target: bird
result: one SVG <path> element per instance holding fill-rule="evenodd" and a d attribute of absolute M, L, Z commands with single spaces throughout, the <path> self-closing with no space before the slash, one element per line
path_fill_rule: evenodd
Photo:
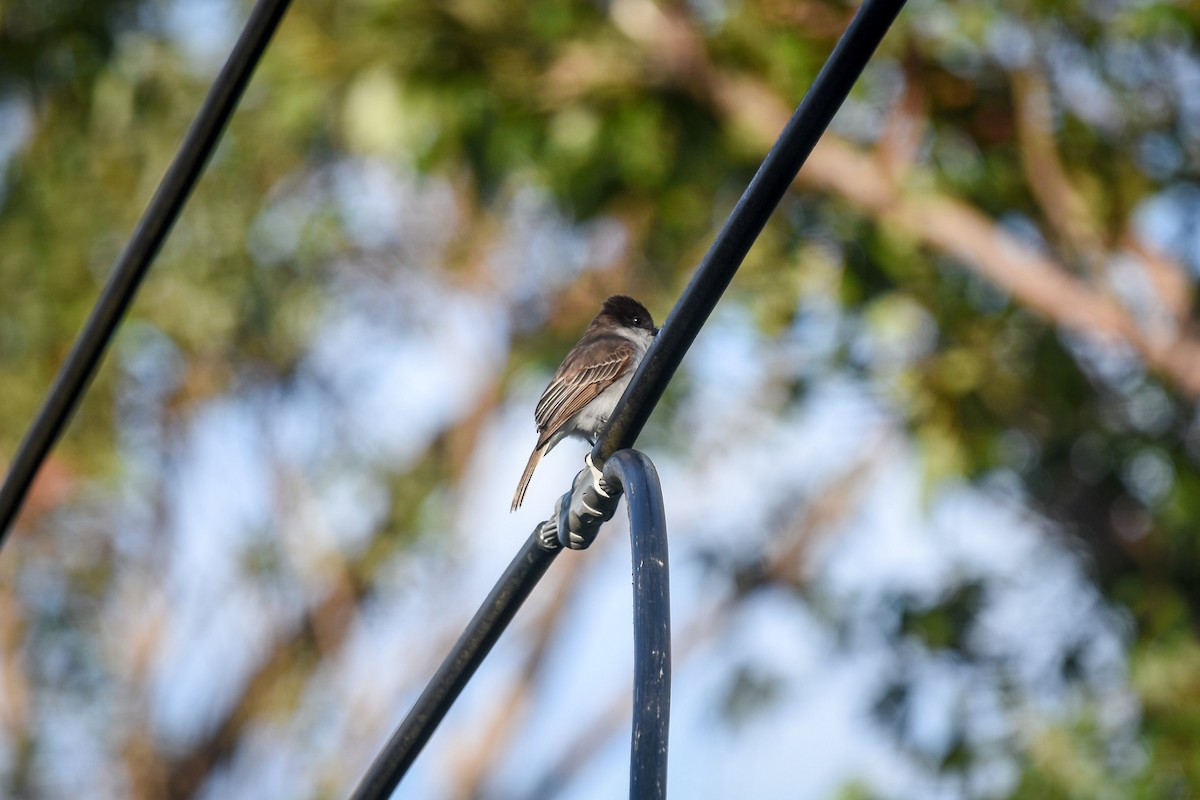
<path fill-rule="evenodd" d="M 580 339 L 566 355 L 535 407 L 534 415 L 538 438 L 513 497 L 511 511 L 515 512 L 521 505 L 535 469 L 543 456 L 565 438 L 572 436 L 583 438 L 593 445 L 658 332 L 650 313 L 640 302 L 626 295 L 615 295 L 606 299 Z"/>

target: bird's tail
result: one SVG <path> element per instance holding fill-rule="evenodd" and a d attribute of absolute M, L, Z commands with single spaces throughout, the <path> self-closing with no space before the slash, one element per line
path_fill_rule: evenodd
<path fill-rule="evenodd" d="M 522 503 L 533 474 L 547 448 L 537 447 L 533 451 L 522 475 L 512 502 L 510 512 L 514 512 L 519 508 Z"/>

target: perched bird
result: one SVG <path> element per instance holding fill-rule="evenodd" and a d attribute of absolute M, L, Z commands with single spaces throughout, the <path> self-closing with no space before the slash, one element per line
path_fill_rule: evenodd
<path fill-rule="evenodd" d="M 581 338 L 567 354 L 537 404 L 534 415 L 538 433 L 538 440 L 518 485 L 511 508 L 514 512 L 521 504 L 533 474 L 542 457 L 564 438 L 574 435 L 585 439 L 594 445 L 599 432 L 610 416 L 657 332 L 650 314 L 642 304 L 629 296 L 617 295 L 607 298 Z"/>

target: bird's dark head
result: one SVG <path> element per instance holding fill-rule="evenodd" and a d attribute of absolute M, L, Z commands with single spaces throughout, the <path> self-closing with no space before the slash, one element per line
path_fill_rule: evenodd
<path fill-rule="evenodd" d="M 622 295 L 615 295 L 604 301 L 600 314 L 612 318 L 615 322 L 628 327 L 645 329 L 652 334 L 657 334 L 651 314 L 640 302 L 628 296 Z"/>

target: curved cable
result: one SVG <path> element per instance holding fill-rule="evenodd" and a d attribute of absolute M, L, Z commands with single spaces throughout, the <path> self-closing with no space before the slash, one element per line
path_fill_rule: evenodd
<path fill-rule="evenodd" d="M 669 588 L 668 541 L 662 492 L 658 474 L 651 460 L 639 451 L 627 449 L 616 452 L 605 465 L 604 475 L 607 482 L 622 487 L 628 512 L 633 566 L 634 614 L 634 687 L 630 769 L 630 798 L 658 800 L 666 796 L 671 675 L 671 634 Z"/>

